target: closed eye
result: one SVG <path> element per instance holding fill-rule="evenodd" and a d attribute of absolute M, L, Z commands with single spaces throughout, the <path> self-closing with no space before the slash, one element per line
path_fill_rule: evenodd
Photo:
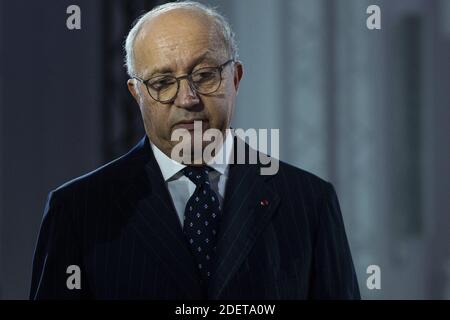
<path fill-rule="evenodd" d="M 167 88 L 176 83 L 176 79 L 172 77 L 157 77 L 159 78 L 151 79 L 149 80 L 148 85 L 153 89 L 157 91 L 160 90 Z"/>

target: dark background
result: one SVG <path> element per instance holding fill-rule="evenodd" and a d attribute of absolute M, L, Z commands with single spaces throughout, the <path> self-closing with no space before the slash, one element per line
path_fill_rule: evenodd
<path fill-rule="evenodd" d="M 282 159 L 319 175 L 335 184 L 340 201 L 363 297 L 369 299 L 450 299 L 450 165 L 450 0 L 396 0 L 386 1 L 344 0 L 214 0 L 206 1 L 228 17 L 236 34 L 245 71 L 233 122 L 234 128 L 280 128 Z M 138 108 L 127 91 L 122 48 L 124 38 L 135 18 L 161 1 L 78 0 L 0 1 L 0 299 L 26 299 L 29 288 L 32 258 L 47 193 L 62 183 L 90 171 L 124 153 L 144 135 Z M 382 30 L 370 31 L 366 28 L 366 7 L 371 4 L 380 5 L 382 12 Z M 373 264 L 381 266 L 382 290 L 368 290 L 366 286 L 366 267 Z M 66 29 L 66 8 L 73 3 L 81 8 L 81 30 Z"/>

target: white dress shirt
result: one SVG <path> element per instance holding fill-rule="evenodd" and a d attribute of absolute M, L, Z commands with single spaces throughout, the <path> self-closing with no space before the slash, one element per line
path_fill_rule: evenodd
<path fill-rule="evenodd" d="M 196 189 L 196 185 L 181 172 L 187 166 L 172 159 L 165 154 L 157 147 L 152 143 L 150 143 L 152 149 L 163 176 L 164 180 L 172 198 L 174 206 L 176 210 L 182 227 L 183 227 L 184 213 L 187 202 Z M 226 183 L 228 178 L 230 157 L 232 153 L 233 143 L 233 136 L 228 129 L 224 145 L 211 161 L 207 165 L 214 169 L 209 172 L 210 185 L 213 190 L 218 195 L 221 207 L 223 207 L 223 201 L 225 194 Z"/>

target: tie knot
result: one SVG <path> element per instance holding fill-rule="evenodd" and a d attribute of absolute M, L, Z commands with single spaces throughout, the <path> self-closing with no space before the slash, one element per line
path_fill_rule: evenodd
<path fill-rule="evenodd" d="M 197 186 L 204 184 L 209 184 L 209 173 L 212 169 L 210 167 L 206 166 L 188 166 L 183 169 L 183 174 L 187 177 Z"/>

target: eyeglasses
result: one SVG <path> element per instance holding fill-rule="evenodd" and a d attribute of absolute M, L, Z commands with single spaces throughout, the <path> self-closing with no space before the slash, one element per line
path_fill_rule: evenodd
<path fill-rule="evenodd" d="M 146 85 L 149 95 L 156 101 L 166 104 L 172 102 L 176 97 L 179 91 L 180 85 L 180 81 L 187 78 L 190 88 L 197 93 L 205 95 L 212 94 L 218 90 L 222 81 L 222 70 L 230 63 L 235 61 L 231 59 L 219 66 L 215 67 L 207 67 L 201 68 L 189 74 L 177 77 L 165 75 L 156 76 L 146 80 L 136 77 L 132 77 Z"/>

